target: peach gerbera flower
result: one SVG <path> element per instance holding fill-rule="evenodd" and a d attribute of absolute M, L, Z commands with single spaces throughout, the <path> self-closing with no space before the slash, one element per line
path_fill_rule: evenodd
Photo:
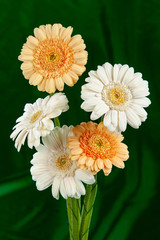
<path fill-rule="evenodd" d="M 99 124 L 94 123 L 90 121 L 90 122 L 86 123 L 82 123 L 73 128 L 73 133 L 74 131 L 75 136 L 70 137 L 68 140 L 68 145 L 71 149 L 70 154 L 73 160 L 77 160 L 77 165 L 82 169 L 87 169 L 94 174 L 103 169 L 105 175 L 107 175 L 111 172 L 112 164 L 120 168 L 124 168 L 124 161 L 128 159 L 129 155 L 128 153 L 127 146 L 123 143 L 120 142 L 124 139 L 122 135 L 118 135 L 114 132 L 110 132 L 107 127 L 104 126 L 102 122 Z"/>
<path fill-rule="evenodd" d="M 19 59 L 21 61 L 23 61 L 21 68 L 26 79 L 29 79 L 29 82 L 31 85 L 38 86 L 38 90 L 43 91 L 50 93 L 55 92 L 57 88 L 59 91 L 63 91 L 65 82 L 68 86 L 72 86 L 78 81 L 78 77 L 86 70 L 84 66 L 87 62 L 87 51 L 84 50 L 86 47 L 82 38 L 81 35 L 76 35 L 72 37 L 71 36 L 73 29 L 72 27 L 65 28 L 60 24 L 53 24 L 55 25 L 46 24 L 34 29 L 34 33 L 35 37 L 31 36 L 27 37 L 27 42 L 23 46 Z"/>

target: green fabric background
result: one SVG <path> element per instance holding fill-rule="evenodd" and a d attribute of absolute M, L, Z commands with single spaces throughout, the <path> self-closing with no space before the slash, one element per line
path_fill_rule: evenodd
<path fill-rule="evenodd" d="M 159 172 L 159 109 L 159 85 L 160 27 L 160 0 L 154 0 L 105 0 L 66 0 L 62 1 L 48 0 L 43 1 L 33 0 L 21 0 L 0 0 L 0 9 L 1 35 L 0 39 L 1 65 L 0 75 L 1 79 L 1 140 L 0 187 L 0 240 L 69 240 L 67 216 L 64 199 L 56 200 L 51 196 L 51 188 L 41 192 L 37 191 L 35 184 L 31 179 L 30 170 L 30 161 L 34 152 L 25 146 L 18 154 L 13 143 L 9 138 L 16 119 L 23 113 L 25 103 L 32 103 L 39 97 L 45 97 L 46 93 L 38 92 L 37 88 L 29 85 L 27 80 L 25 80 L 20 69 L 20 63 L 17 58 L 20 52 L 22 45 L 26 40 L 27 35 L 33 35 L 33 29 L 42 24 L 53 23 L 61 23 L 66 27 L 70 25 L 74 28 L 73 35 L 81 34 L 86 43 L 89 56 L 86 72 L 80 78 L 74 88 L 65 87 L 65 93 L 69 99 L 70 109 L 60 117 L 62 124 L 73 125 L 89 120 L 89 114 L 80 109 L 81 100 L 80 91 L 89 70 L 94 69 L 106 62 L 127 64 L 134 67 L 136 71 L 142 72 L 144 79 L 149 80 L 151 105 L 148 109 L 148 120 L 137 130 L 128 127 L 125 133 L 125 143 L 129 146 L 130 157 L 124 170 L 114 168 L 111 174 L 107 178 L 102 173 L 98 173 L 98 191 L 91 226 L 90 240 L 129 240 L 150 239 L 155 240 L 159 239 L 159 221 L 160 209 L 159 204 L 160 196 L 159 185 L 160 181 Z"/>

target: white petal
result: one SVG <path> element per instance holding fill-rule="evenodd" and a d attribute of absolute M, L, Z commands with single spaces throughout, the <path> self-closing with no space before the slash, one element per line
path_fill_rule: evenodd
<path fill-rule="evenodd" d="M 137 98 L 132 100 L 132 102 L 141 106 L 142 107 L 148 107 L 151 103 L 150 99 L 146 97 L 142 98 Z"/>
<path fill-rule="evenodd" d="M 56 177 L 53 179 L 52 188 L 52 193 L 53 197 L 57 199 L 58 201 L 59 197 L 59 193 L 61 181 L 60 177 L 56 176 L 58 177 Z"/>
<path fill-rule="evenodd" d="M 17 123 L 22 121 L 25 120 L 24 115 L 23 115 L 17 119 L 16 122 Z"/>
<path fill-rule="evenodd" d="M 95 82 L 91 82 L 84 85 L 87 87 L 85 88 L 91 91 L 93 91 L 97 93 L 101 92 L 102 90 L 102 86 L 100 83 L 99 85 L 94 83 Z"/>
<path fill-rule="evenodd" d="M 113 79 L 112 77 L 113 73 L 112 75 L 113 67 L 109 62 L 108 64 L 108 62 L 103 65 L 108 81 L 107 82 L 107 83 L 111 82 Z"/>
<path fill-rule="evenodd" d="M 129 68 L 126 72 L 122 81 L 122 83 L 128 85 L 129 82 L 133 79 L 134 75 L 134 70 L 131 66 L 131 68 Z"/>
<path fill-rule="evenodd" d="M 103 120 L 104 126 L 108 126 L 107 127 L 111 124 L 111 111 L 108 111 L 105 115 Z"/>
<path fill-rule="evenodd" d="M 24 108 L 25 113 L 26 112 L 31 112 L 29 113 L 33 112 L 34 109 L 32 104 L 26 104 Z"/>
<path fill-rule="evenodd" d="M 37 165 L 37 163 L 31 167 L 30 171 L 32 175 L 34 178 L 35 179 L 37 180 L 41 175 L 46 174 L 47 175 L 49 173 L 47 164 L 45 163 L 39 163 L 39 161 Z"/>
<path fill-rule="evenodd" d="M 68 196 L 67 195 L 66 189 L 64 183 L 64 179 L 62 179 L 60 185 L 60 192 L 61 194 L 64 199 L 67 199 Z"/>
<path fill-rule="evenodd" d="M 78 169 L 75 171 L 75 175 L 77 178 L 78 179 L 82 181 L 87 184 L 93 184 L 95 181 L 94 177 L 89 171 L 85 170 Z"/>
<path fill-rule="evenodd" d="M 59 127 L 56 127 L 50 134 L 45 137 L 42 138 L 42 141 L 45 146 L 54 150 L 59 149 L 63 146 L 62 145 L 61 132 L 60 134 L 61 130 Z"/>
<path fill-rule="evenodd" d="M 99 77 L 104 85 L 108 84 L 108 81 L 105 70 L 104 69 L 102 66 L 98 66 L 98 68 L 97 73 Z"/>
<path fill-rule="evenodd" d="M 47 154 L 47 152 L 48 152 L 46 147 L 43 145 L 41 144 L 37 147 L 36 148 L 37 151 L 42 153 Z M 35 152 L 35 154 L 36 154 L 36 153 Z"/>
<path fill-rule="evenodd" d="M 17 149 L 19 153 L 21 147 L 24 143 L 25 140 L 28 133 L 28 131 L 24 130 L 23 129 L 17 138 L 15 142 L 15 146 Z"/>
<path fill-rule="evenodd" d="M 120 131 L 125 131 L 127 126 L 127 122 L 126 113 L 122 111 L 119 111 L 119 127 Z"/>
<path fill-rule="evenodd" d="M 75 195 L 76 191 L 76 187 L 74 179 L 71 177 L 65 177 L 64 179 L 64 183 L 67 195 L 71 197 L 73 197 Z"/>
<path fill-rule="evenodd" d="M 94 106 L 88 105 L 89 104 L 85 101 L 81 104 L 81 108 L 85 110 L 87 112 L 91 112 L 92 110 L 93 112 Z"/>
<path fill-rule="evenodd" d="M 148 117 L 147 116 L 147 112 L 140 106 L 136 104 L 132 103 L 131 105 L 130 103 L 130 107 L 134 110 L 137 115 L 139 115 L 139 117 L 144 118 Z"/>
<path fill-rule="evenodd" d="M 97 103 L 101 102 L 101 99 L 100 99 L 96 97 L 91 97 L 88 99 L 84 101 L 86 102 L 82 103 L 81 108 L 84 109 L 90 107 L 94 107 L 98 104 Z"/>
<path fill-rule="evenodd" d="M 82 86 L 81 97 L 83 100 L 86 100 L 90 98 L 91 97 L 96 97 L 101 98 L 101 91 L 97 92 L 94 91 L 90 89 L 89 90 L 87 86 L 86 85 L 88 84 Z"/>
<path fill-rule="evenodd" d="M 33 130 L 32 129 L 29 131 L 28 138 L 28 144 L 29 148 L 33 149 L 31 148 L 33 148 L 35 139 L 33 134 Z"/>
<path fill-rule="evenodd" d="M 86 192 L 85 188 L 83 184 L 79 179 L 75 178 L 75 180 L 77 191 L 79 194 L 80 195 L 85 195 Z"/>
<path fill-rule="evenodd" d="M 37 188 L 39 191 L 43 190 L 47 188 L 52 184 L 53 178 L 51 175 L 45 173 L 39 177 L 36 183 Z"/>
<path fill-rule="evenodd" d="M 129 82 L 128 87 L 131 89 L 133 89 L 139 86 L 143 80 L 142 80 L 141 76 L 138 75 L 138 76 L 134 77 L 132 81 Z M 135 74 L 133 75 L 135 76 Z"/>
<path fill-rule="evenodd" d="M 86 78 L 89 80 L 84 80 L 87 82 L 91 84 L 94 84 L 96 89 L 100 92 L 101 92 L 104 86 L 104 84 L 100 81 L 101 80 L 95 77 L 89 77 L 91 78 Z M 84 86 L 87 85 L 86 83 Z"/>
<path fill-rule="evenodd" d="M 103 101 L 99 101 L 96 106 L 95 106 L 90 118 L 92 119 L 90 120 L 95 120 L 99 118 L 104 114 L 107 112 L 108 112 L 109 108 Z"/>
<path fill-rule="evenodd" d="M 119 68 L 118 64 L 115 64 L 113 68 L 113 80 L 114 82 L 118 82 Z"/>
<path fill-rule="evenodd" d="M 36 101 L 37 107 L 42 107 L 43 99 L 42 98 L 38 98 Z"/>
<path fill-rule="evenodd" d="M 93 77 L 99 80 L 100 81 L 99 77 L 97 73 L 97 71 L 94 71 L 92 70 L 88 72 L 88 74 L 90 77 L 91 79 Z M 89 79 L 87 78 L 84 80 L 87 81 Z"/>
<path fill-rule="evenodd" d="M 19 126 L 21 127 L 18 127 L 14 130 L 10 136 L 10 138 L 14 140 L 17 136 L 24 128 L 24 126 Z"/>
<path fill-rule="evenodd" d="M 125 64 L 126 65 L 123 65 L 120 69 L 118 77 L 118 81 L 122 82 L 124 77 L 124 76 L 129 68 L 129 66 Z"/>
<path fill-rule="evenodd" d="M 109 131 L 113 132 L 114 131 L 117 129 L 115 128 L 117 127 L 113 126 L 112 122 L 108 127 Z"/>
<path fill-rule="evenodd" d="M 111 110 L 111 120 L 112 124 L 116 129 L 118 122 L 118 114 L 116 110 Z"/>
<path fill-rule="evenodd" d="M 140 118 L 138 116 L 135 112 L 136 111 L 134 111 L 130 108 L 128 107 L 126 110 L 127 121 L 129 125 L 133 127 L 134 128 L 139 128 L 139 127 L 141 124 Z"/>
<path fill-rule="evenodd" d="M 45 129 L 49 130 L 53 130 L 54 126 L 54 124 L 52 120 L 48 119 L 48 117 L 44 118 L 43 117 L 42 121 L 44 125 Z"/>
<path fill-rule="evenodd" d="M 50 100 L 50 96 L 48 96 L 44 98 L 42 102 L 42 105 L 45 106 L 46 106 L 49 100 Z"/>
<path fill-rule="evenodd" d="M 134 98 L 143 98 L 149 95 L 150 94 L 148 90 L 148 89 L 139 88 L 135 88 L 132 90 L 132 94 Z"/>

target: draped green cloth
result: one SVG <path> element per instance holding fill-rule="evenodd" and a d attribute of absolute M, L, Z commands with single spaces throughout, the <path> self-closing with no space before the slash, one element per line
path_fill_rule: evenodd
<path fill-rule="evenodd" d="M 89 55 L 86 72 L 80 78 L 74 88 L 65 87 L 65 92 L 69 100 L 70 109 L 60 117 L 61 124 L 74 125 L 89 120 L 89 114 L 80 109 L 81 100 L 80 91 L 89 70 L 96 70 L 97 65 L 101 65 L 105 62 L 127 64 L 134 67 L 135 71 L 143 73 L 143 78 L 149 81 L 151 105 L 147 110 L 149 119 L 137 130 L 127 127 L 124 142 L 129 146 L 130 158 L 125 164 L 125 170 L 114 168 L 108 177 L 104 176 L 102 172 L 98 173 L 98 190 L 91 225 L 90 240 L 118 240 L 159 239 L 159 219 L 160 211 L 159 202 L 160 198 L 159 149 L 159 86 L 160 76 L 159 72 L 160 40 L 160 4 L 159 0 L 148 1 L 144 0 L 69 0 L 59 1 L 51 0 L 41 1 L 35 0 L 0 1 L 0 9 L 1 35 L 0 39 L 1 63 L 0 71 L 1 83 L 1 133 L 0 194 L 0 240 L 69 240 L 67 213 L 65 200 L 61 197 L 59 201 L 55 200 L 51 194 L 51 188 L 41 192 L 37 191 L 35 184 L 31 179 L 30 168 L 30 161 L 35 150 L 31 150 L 25 145 L 18 154 L 13 143 L 9 138 L 16 119 L 23 114 L 23 108 L 26 103 L 33 103 L 39 97 L 44 98 L 47 94 L 38 91 L 36 87 L 30 86 L 20 70 L 20 63 L 17 58 L 20 52 L 22 45 L 26 40 L 26 36 L 33 35 L 33 29 L 43 24 L 61 23 L 65 27 L 70 26 L 74 28 L 73 35 L 81 34 L 87 46 L 87 50 Z"/>

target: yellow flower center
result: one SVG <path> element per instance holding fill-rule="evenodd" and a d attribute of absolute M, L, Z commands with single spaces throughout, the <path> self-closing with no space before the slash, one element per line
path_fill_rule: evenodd
<path fill-rule="evenodd" d="M 108 92 L 108 94 L 109 100 L 114 104 L 118 105 L 125 102 L 125 94 L 123 90 L 124 89 L 114 88 L 112 89 Z"/>
<path fill-rule="evenodd" d="M 120 111 L 124 111 L 130 103 L 131 98 L 132 100 L 132 95 L 130 89 L 126 86 L 124 84 L 111 82 L 103 88 L 102 93 L 102 98 L 108 106 L 112 109 Z"/>
<path fill-rule="evenodd" d="M 79 140 L 80 142 L 80 146 L 83 150 L 86 155 L 87 156 L 92 158 L 95 159 L 101 158 L 102 159 L 106 159 L 110 156 L 112 145 L 111 146 L 111 141 L 110 137 L 103 133 L 98 131 L 88 131 L 83 134 L 82 135 Z"/>
<path fill-rule="evenodd" d="M 96 153 L 101 153 L 99 154 L 106 153 L 110 148 L 110 144 L 106 137 L 105 137 L 101 135 L 92 135 L 89 140 L 88 143 L 88 145 L 92 150 L 93 151 Z"/>
<path fill-rule="evenodd" d="M 56 162 L 56 165 L 58 169 L 62 170 L 66 170 L 70 169 L 70 168 L 72 164 L 71 159 L 67 156 L 69 155 L 64 155 L 60 157 L 59 157 Z"/>
<path fill-rule="evenodd" d="M 49 57 L 50 61 L 54 61 L 56 59 L 56 55 L 52 53 L 51 53 Z"/>
<path fill-rule="evenodd" d="M 64 73 L 68 71 L 74 62 L 73 54 L 73 50 L 71 49 L 67 43 L 66 43 L 61 39 L 48 39 L 39 43 L 39 45 L 35 48 L 34 53 L 34 58 L 33 62 L 35 70 L 39 72 L 45 77 L 48 78 L 52 78 L 61 77 Z"/>
<path fill-rule="evenodd" d="M 36 112 L 32 117 L 31 116 L 30 123 L 34 123 L 40 116 L 42 112 L 43 111 L 40 111 Z"/>

